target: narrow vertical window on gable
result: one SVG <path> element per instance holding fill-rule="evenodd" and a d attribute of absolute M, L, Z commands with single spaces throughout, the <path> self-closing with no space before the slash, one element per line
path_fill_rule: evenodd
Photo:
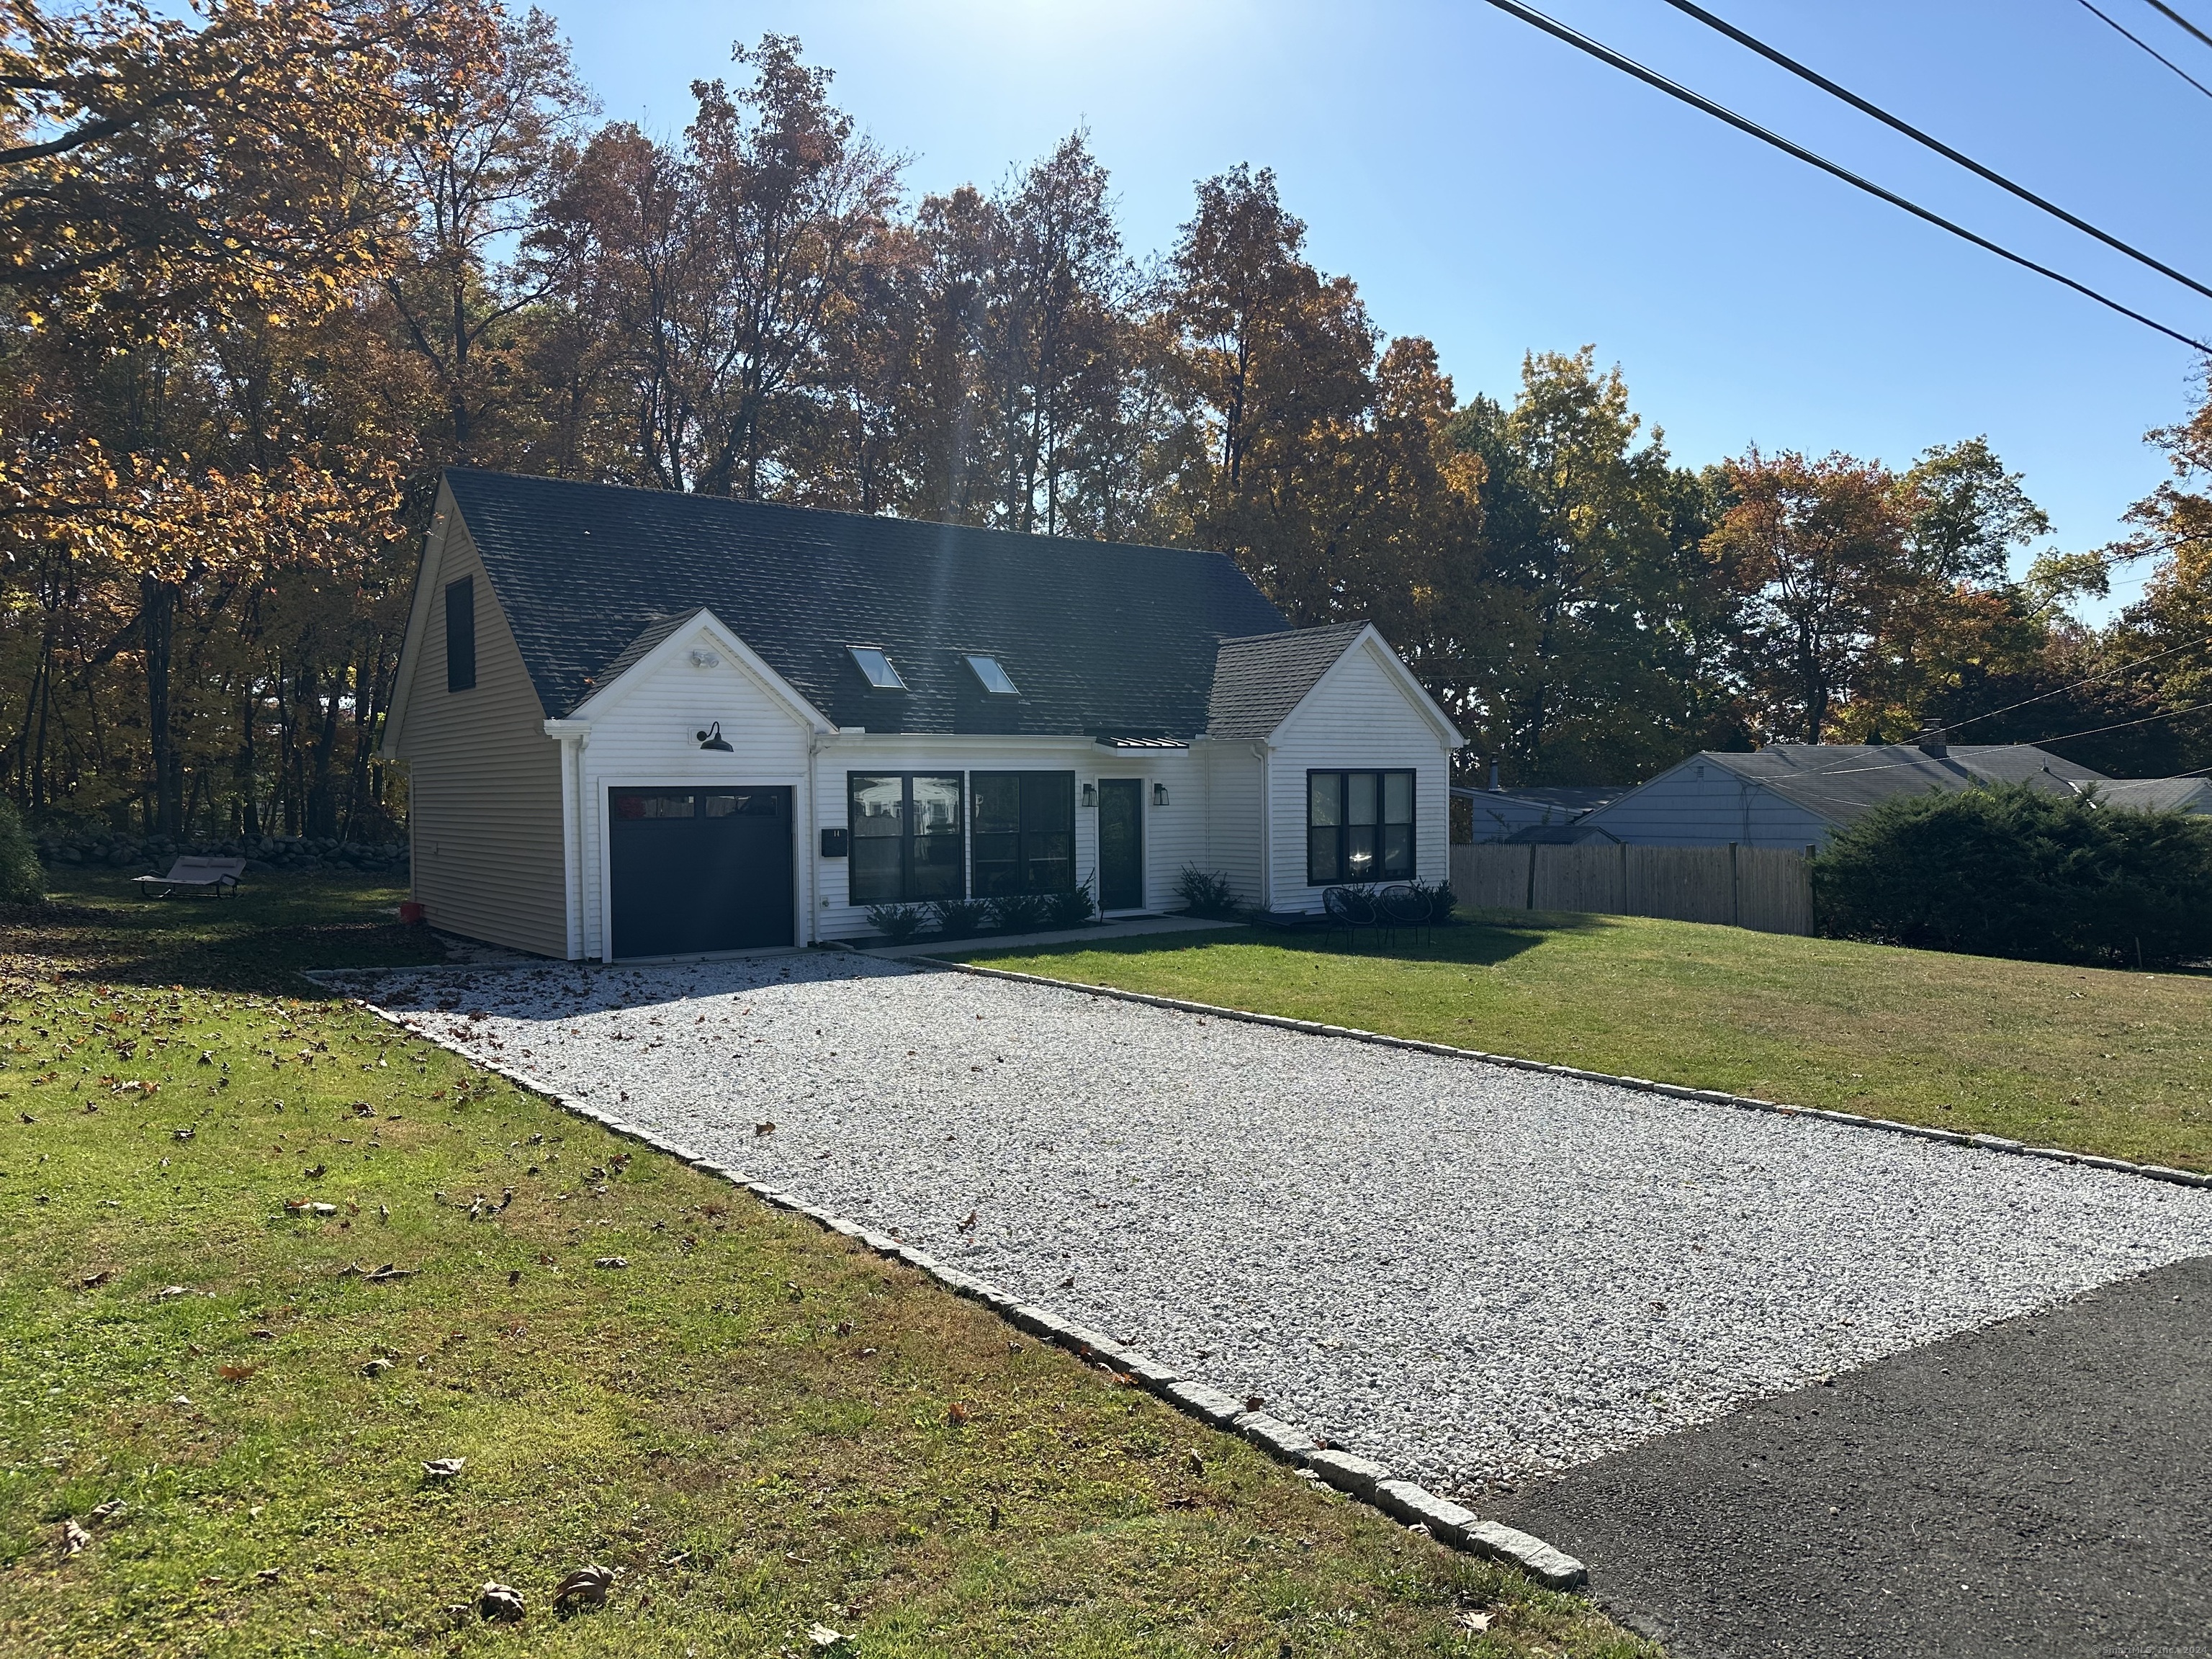
<path fill-rule="evenodd" d="M 472 575 L 448 583 L 445 588 L 447 675 L 449 693 L 472 689 L 476 683 L 476 632 Z"/>

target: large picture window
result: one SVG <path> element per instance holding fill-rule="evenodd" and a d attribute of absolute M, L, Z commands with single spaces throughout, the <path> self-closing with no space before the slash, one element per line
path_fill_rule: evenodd
<path fill-rule="evenodd" d="M 1073 772 L 973 772 L 973 866 L 975 894 L 979 897 L 1069 892 L 1075 887 L 1074 836 L 1074 775 Z"/>
<path fill-rule="evenodd" d="M 1308 882 L 1314 885 L 1412 879 L 1414 874 L 1414 773 L 1408 771 L 1312 771 L 1309 773 L 1308 834 Z"/>
<path fill-rule="evenodd" d="M 964 897 L 962 777 L 958 773 L 890 775 L 848 773 L 849 898 L 853 904 L 915 902 Z"/>

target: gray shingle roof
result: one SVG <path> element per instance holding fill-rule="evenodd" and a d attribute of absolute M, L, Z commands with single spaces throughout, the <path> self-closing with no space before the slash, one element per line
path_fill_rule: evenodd
<path fill-rule="evenodd" d="M 2097 798 L 2108 805 L 2145 810 L 2175 810 L 2212 815 L 2212 781 L 2203 777 L 2175 777 L 2158 779 L 2112 781 L 2097 784 Z"/>
<path fill-rule="evenodd" d="M 833 722 L 876 730 L 1192 736 L 1205 729 L 1218 641 L 1284 629 L 1282 616 L 1224 555 L 1073 540 L 454 468 L 446 477 L 547 714 L 566 714 L 620 663 L 651 647 L 650 631 L 708 607 Z M 884 647 L 910 688 L 906 693 L 872 693 L 849 662 L 850 645 Z M 1022 691 L 1020 698 L 986 699 L 960 656 L 967 651 L 995 655 Z"/>
<path fill-rule="evenodd" d="M 1272 734 L 1317 681 L 1341 657 L 1368 624 L 1349 622 L 1221 641 L 1204 726 L 1209 737 L 1229 739 L 1264 739 Z"/>
<path fill-rule="evenodd" d="M 1951 745 L 1937 753 L 1917 746 L 1778 744 L 1753 752 L 1708 751 L 1697 757 L 1764 785 L 1810 813 L 1836 823 L 1850 823 L 1895 795 L 1935 790 L 1956 793 L 1979 782 L 2024 782 L 2070 794 L 2073 783 L 2101 781 L 2104 775 L 2032 745 Z"/>

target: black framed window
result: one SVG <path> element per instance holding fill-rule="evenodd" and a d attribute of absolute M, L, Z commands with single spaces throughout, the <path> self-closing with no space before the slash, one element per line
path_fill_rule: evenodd
<path fill-rule="evenodd" d="M 853 904 L 915 902 L 964 897 L 963 791 L 960 774 L 872 774 L 848 773 L 848 898 Z"/>
<path fill-rule="evenodd" d="M 1414 873 L 1414 775 L 1413 771 L 1315 771 L 1308 772 L 1308 881 L 1311 885 L 1411 879 Z"/>
<path fill-rule="evenodd" d="M 1075 779 L 1073 771 L 973 772 L 973 863 L 975 894 L 979 897 L 1069 892 L 1075 887 L 1074 833 Z"/>
<path fill-rule="evenodd" d="M 447 671 L 449 694 L 473 688 L 476 683 L 476 634 L 472 575 L 448 583 L 445 587 Z"/>

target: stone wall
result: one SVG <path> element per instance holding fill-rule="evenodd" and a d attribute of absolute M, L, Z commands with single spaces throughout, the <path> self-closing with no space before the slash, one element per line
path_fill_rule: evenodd
<path fill-rule="evenodd" d="M 406 842 L 371 843 L 301 837 L 249 837 L 216 841 L 176 841 L 88 828 L 68 830 L 49 825 L 33 832 L 39 854 L 47 867 L 58 871 L 76 867 L 110 868 L 126 874 L 164 873 L 176 857 L 185 854 L 246 858 L 248 874 L 286 871 L 356 871 L 404 879 L 410 866 Z"/>

